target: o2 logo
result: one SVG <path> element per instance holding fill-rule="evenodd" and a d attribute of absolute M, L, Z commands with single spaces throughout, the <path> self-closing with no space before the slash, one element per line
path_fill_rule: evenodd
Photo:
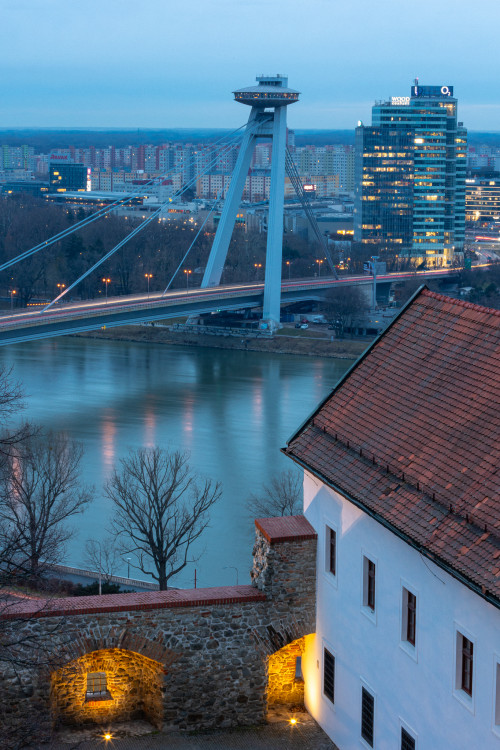
<path fill-rule="evenodd" d="M 444 96 L 451 96 L 451 92 L 449 87 L 447 86 L 442 86 L 441 89 L 441 94 Z"/>

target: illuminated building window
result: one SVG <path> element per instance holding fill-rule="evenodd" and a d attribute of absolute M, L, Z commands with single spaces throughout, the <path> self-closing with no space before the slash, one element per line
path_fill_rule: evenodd
<path fill-rule="evenodd" d="M 86 700 L 99 700 L 110 699 L 111 696 L 107 688 L 107 682 L 106 673 L 101 672 L 87 673 L 87 679 Z"/>

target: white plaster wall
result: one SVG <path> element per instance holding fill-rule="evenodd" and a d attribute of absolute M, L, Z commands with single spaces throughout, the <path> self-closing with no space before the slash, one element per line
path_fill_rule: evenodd
<path fill-rule="evenodd" d="M 500 748 L 500 726 L 495 726 L 496 663 L 500 663 L 500 611 L 421 555 L 366 514 L 306 473 L 304 485 L 304 513 L 318 533 L 317 616 L 317 634 L 304 657 L 305 698 L 308 709 L 341 750 L 368 747 L 360 736 L 361 684 L 365 685 L 375 697 L 375 732 L 374 747 L 380 750 L 399 750 L 402 724 L 416 738 L 418 750 L 492 750 Z M 474 641 L 474 679 L 472 700 L 455 687 L 456 629 Z M 417 597 L 417 636 L 415 649 L 401 641 L 402 586 L 413 591 Z M 370 619 L 362 605 L 362 561 L 363 553 L 376 563 L 376 616 Z M 322 695 L 322 656 L 324 645 L 335 655 L 335 706 Z M 337 576 L 326 573 L 325 525 L 337 530 Z"/>

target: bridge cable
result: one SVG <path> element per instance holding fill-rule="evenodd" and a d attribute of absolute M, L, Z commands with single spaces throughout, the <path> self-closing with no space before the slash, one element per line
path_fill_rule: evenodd
<path fill-rule="evenodd" d="M 196 242 L 199 236 L 208 220 L 215 209 L 218 203 L 219 198 L 223 190 L 222 187 L 215 199 L 214 204 L 205 218 L 198 231 L 196 235 L 174 273 L 161 296 L 163 297 L 169 289 L 175 277 L 179 271 L 186 259 L 189 253 Z"/>
<path fill-rule="evenodd" d="M 174 172 L 173 168 L 161 175 L 153 178 L 129 193 L 125 193 L 124 196 L 118 199 L 111 204 L 100 209 L 96 212 L 86 217 L 77 223 L 22 253 L 14 258 L 0 265 L 0 271 L 4 270 L 60 240 L 64 239 L 79 229 L 81 229 L 124 205 L 135 198 L 140 196 L 148 185 L 158 184 L 170 174 Z M 230 135 L 225 135 L 217 141 L 208 145 L 203 151 L 208 151 L 216 146 L 228 137 L 230 142 L 241 135 L 236 135 L 241 130 L 246 127 L 247 123 L 228 134 Z M 196 155 L 188 161 L 187 166 L 196 162 Z"/>
<path fill-rule="evenodd" d="M 170 197 L 169 200 L 165 202 L 137 227 L 124 238 L 72 284 L 66 288 L 53 300 L 39 312 L 44 313 L 76 286 L 113 254 L 141 231 L 154 220 L 171 201 Z M 201 172 L 196 175 L 181 189 L 173 197 L 178 197 L 193 185 L 199 178 L 202 175 L 209 171 L 212 167 L 221 157 L 226 155 L 235 148 L 236 144 L 228 146 L 224 146 Z M 257 124 L 252 129 L 257 129 Z"/>
<path fill-rule="evenodd" d="M 336 279 L 338 279 L 338 273 L 330 253 L 328 242 L 322 235 L 311 206 L 303 189 L 299 173 L 290 152 L 287 147 L 286 152 L 286 171 L 288 175 L 308 220 L 320 245 L 323 249 L 329 266 Z"/>

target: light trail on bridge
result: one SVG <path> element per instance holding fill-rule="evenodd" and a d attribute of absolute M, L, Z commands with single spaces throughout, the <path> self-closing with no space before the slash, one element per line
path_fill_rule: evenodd
<path fill-rule="evenodd" d="M 137 294 L 102 300 L 88 300 L 61 304 L 43 313 L 39 311 L 25 311 L 0 316 L 0 346 L 17 341 L 24 341 L 129 324 L 135 324 L 181 316 L 256 307 L 261 307 L 264 290 L 264 282 L 253 282 L 192 289 L 187 292 L 183 290 L 171 290 L 166 293 Z M 374 282 L 370 275 L 343 276 L 337 279 L 331 277 L 284 280 L 281 285 L 283 304 L 317 298 L 320 293 L 330 288 L 352 285 L 370 285 Z M 417 279 L 424 282 L 426 278 L 446 277 L 458 272 L 454 269 L 438 269 L 418 272 L 400 272 L 381 275 L 376 278 L 378 283 Z"/>

